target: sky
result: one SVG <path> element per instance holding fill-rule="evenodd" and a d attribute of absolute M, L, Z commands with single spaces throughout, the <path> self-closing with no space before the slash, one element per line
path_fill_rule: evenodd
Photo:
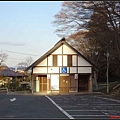
<path fill-rule="evenodd" d="M 51 23 L 55 20 L 54 15 L 58 13 L 61 9 L 61 7 L 62 1 L 27 1 L 1 1 L 0 4 L 0 50 L 2 53 L 6 53 L 8 56 L 7 60 L 4 63 L 9 67 L 17 67 L 19 63 L 24 62 L 26 58 L 31 57 L 32 57 L 33 61 L 34 62 L 49 50 L 60 40 L 63 38 L 58 37 L 55 32 L 56 27 Z"/>

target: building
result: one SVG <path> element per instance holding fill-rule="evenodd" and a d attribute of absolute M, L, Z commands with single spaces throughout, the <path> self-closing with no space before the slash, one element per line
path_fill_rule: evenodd
<path fill-rule="evenodd" d="M 30 70 L 31 68 L 31 80 L 32 92 L 35 93 L 61 93 L 86 92 L 92 92 L 93 90 L 93 85 L 95 85 L 97 81 L 96 80 L 96 74 L 95 74 L 97 69 L 96 69 L 95 65 L 91 63 L 88 59 L 75 49 L 65 41 L 65 37 L 58 42 L 47 52 L 32 64 L 25 70 Z"/>
<path fill-rule="evenodd" d="M 10 70 L 10 68 L 4 65 L 2 66 L 0 66 L 0 87 L 5 84 L 6 84 L 10 83 L 14 78 L 17 82 L 17 80 L 20 81 L 18 80 L 25 78 L 23 77 L 27 77 L 28 76 L 23 73 L 16 72 L 12 70 Z"/>

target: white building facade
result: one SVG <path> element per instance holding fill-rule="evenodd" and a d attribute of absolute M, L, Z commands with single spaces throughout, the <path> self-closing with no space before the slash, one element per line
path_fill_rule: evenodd
<path fill-rule="evenodd" d="M 65 40 L 63 37 L 57 44 L 56 43 L 52 49 L 51 49 L 36 61 L 30 66 L 26 69 L 32 69 L 31 77 L 31 81 L 32 91 L 34 93 L 61 93 L 88 92 L 92 92 L 93 90 L 92 88 L 94 83 L 96 83 L 96 79 L 93 77 L 95 76 L 94 74 L 96 70 L 93 64 L 88 60 L 80 53 L 65 41 Z"/>

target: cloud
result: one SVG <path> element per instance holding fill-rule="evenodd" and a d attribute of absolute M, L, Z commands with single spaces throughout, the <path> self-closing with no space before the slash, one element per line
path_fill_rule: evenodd
<path fill-rule="evenodd" d="M 17 46 L 25 46 L 27 44 L 23 43 L 20 43 L 18 42 L 19 43 L 5 41 L 4 42 L 0 42 L 0 44 L 4 45 Z"/>

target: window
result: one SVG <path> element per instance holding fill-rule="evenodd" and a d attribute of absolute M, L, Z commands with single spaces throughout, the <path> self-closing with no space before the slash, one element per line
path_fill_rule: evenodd
<path fill-rule="evenodd" d="M 68 55 L 67 58 L 67 66 L 72 66 L 72 55 Z"/>
<path fill-rule="evenodd" d="M 53 66 L 57 66 L 57 55 L 53 55 Z"/>

